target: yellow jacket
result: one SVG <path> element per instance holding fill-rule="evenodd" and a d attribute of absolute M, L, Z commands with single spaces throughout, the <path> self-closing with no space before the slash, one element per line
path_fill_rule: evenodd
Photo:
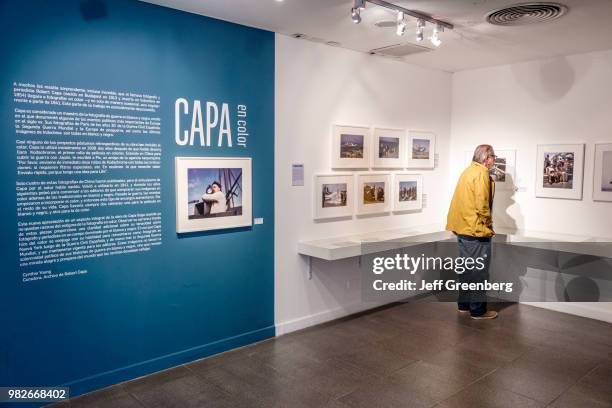
<path fill-rule="evenodd" d="M 492 213 L 492 206 L 495 189 L 495 185 L 489 174 L 487 167 L 477 162 L 472 162 L 470 166 L 464 170 L 458 181 L 450 206 L 447 218 L 447 224 L 446 229 L 459 234 L 477 237 L 491 237 L 495 234 L 493 230 Z"/>

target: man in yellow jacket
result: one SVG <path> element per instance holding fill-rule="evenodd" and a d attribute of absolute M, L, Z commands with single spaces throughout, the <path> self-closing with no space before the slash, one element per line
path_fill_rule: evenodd
<path fill-rule="evenodd" d="M 492 206 L 495 189 L 495 185 L 488 171 L 494 166 L 496 157 L 492 145 L 479 145 L 476 149 L 470 166 L 464 170 L 457 184 L 448 213 L 446 229 L 456 234 L 461 258 L 484 259 L 484 268 L 479 269 L 475 267 L 458 274 L 458 281 L 462 283 L 477 283 L 487 281 L 491 255 L 491 239 L 494 235 L 492 216 Z M 491 319 L 497 317 L 497 311 L 487 311 L 486 291 L 460 291 L 458 299 L 458 311 L 463 312 L 469 312 L 473 319 Z"/>

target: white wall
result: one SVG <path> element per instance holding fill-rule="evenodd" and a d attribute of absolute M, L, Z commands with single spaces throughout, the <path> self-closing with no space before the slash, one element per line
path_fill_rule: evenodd
<path fill-rule="evenodd" d="M 375 306 L 361 302 L 360 273 L 356 258 L 334 262 L 313 261 L 312 281 L 307 278 L 307 259 L 297 254 L 297 241 L 402 227 L 440 223 L 444 221 L 448 203 L 449 146 L 451 91 L 451 74 L 413 67 L 403 63 L 342 49 L 276 35 L 276 212 L 276 254 L 275 305 L 277 333 L 281 334 Z M 420 213 L 316 223 L 312 220 L 312 178 L 314 173 L 330 171 L 331 125 L 335 123 L 427 130 L 436 132 L 440 166 L 434 170 L 424 171 L 424 190 L 428 197 L 427 207 Z M 291 163 L 305 163 L 305 187 L 291 187 Z"/>
<path fill-rule="evenodd" d="M 612 203 L 592 201 L 594 142 L 612 142 L 612 50 L 462 72 L 454 74 L 452 84 L 451 179 L 454 183 L 463 167 L 464 150 L 473 148 L 479 143 L 488 143 L 498 148 L 517 148 L 517 185 L 526 189 L 513 195 L 501 193 L 496 196 L 495 211 L 496 223 L 531 230 L 593 236 L 612 236 Z M 586 143 L 583 200 L 540 199 L 535 197 L 536 157 L 536 144 Z M 566 304 L 558 305 L 547 303 L 542 306 L 595 318 L 612 321 L 612 303 L 590 304 Z"/>
<path fill-rule="evenodd" d="M 314 259 L 312 281 L 307 276 L 308 260 L 296 254 L 298 241 L 414 225 L 443 224 L 449 199 L 458 176 L 464 165 L 464 152 L 481 143 L 490 143 L 499 148 L 517 149 L 517 184 L 523 190 L 514 194 L 499 192 L 496 198 L 495 211 L 496 224 L 534 230 L 598 236 L 612 236 L 612 203 L 592 202 L 593 143 L 612 140 L 612 51 L 592 53 L 449 74 L 415 67 L 394 61 L 278 35 L 276 39 L 276 251 L 275 306 L 277 333 L 281 334 L 376 306 L 361 301 L 360 273 L 356 258 L 328 263 Z M 312 219 L 312 174 L 330 171 L 330 127 L 334 123 L 430 130 L 437 134 L 439 167 L 432 171 L 423 171 L 428 204 L 422 213 L 315 223 Z M 535 198 L 536 144 L 586 142 L 583 201 Z M 540 306 L 612 322 L 612 304 L 562 304 L 546 303 Z M 291 187 L 291 163 L 305 163 L 305 187 Z"/>

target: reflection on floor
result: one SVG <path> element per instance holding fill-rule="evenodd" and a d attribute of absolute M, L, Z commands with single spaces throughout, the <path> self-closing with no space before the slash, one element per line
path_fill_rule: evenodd
<path fill-rule="evenodd" d="M 344 407 L 561 407 L 612 407 L 612 325 L 592 320 L 523 305 L 501 304 L 493 308 L 500 311 L 500 318 L 490 321 L 475 321 L 457 311 L 453 303 L 413 303 L 396 305 L 308 329 L 246 347 L 82 396 L 56 406 L 85 407 Z"/>

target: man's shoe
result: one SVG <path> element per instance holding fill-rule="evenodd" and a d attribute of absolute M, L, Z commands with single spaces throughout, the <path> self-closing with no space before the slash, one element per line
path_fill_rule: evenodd
<path fill-rule="evenodd" d="M 469 311 L 469 309 L 457 309 L 459 313 L 468 313 Z"/>
<path fill-rule="evenodd" d="M 476 316 L 471 316 L 472 319 L 478 320 L 493 319 L 497 317 L 498 315 L 499 314 L 495 311 L 488 311 L 482 315 Z"/>

